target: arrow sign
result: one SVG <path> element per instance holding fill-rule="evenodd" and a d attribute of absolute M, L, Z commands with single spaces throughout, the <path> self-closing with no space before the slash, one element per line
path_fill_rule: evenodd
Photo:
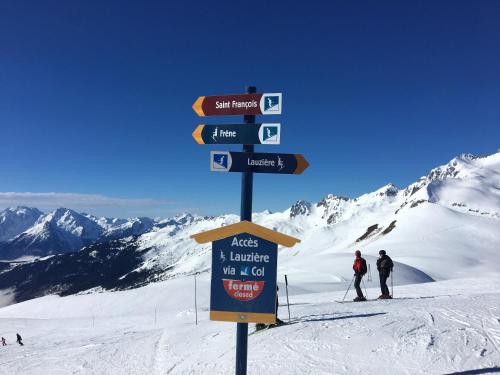
<path fill-rule="evenodd" d="M 235 124 L 213 125 L 198 125 L 192 135 L 195 140 L 198 144 L 271 144 L 275 145 L 280 144 L 280 123 L 265 123 L 263 124 Z"/>
<path fill-rule="evenodd" d="M 243 172 L 266 173 L 289 174 L 300 174 L 310 165 L 301 154 L 256 153 L 234 152 L 222 151 L 211 151 L 210 156 L 210 170 L 220 172 Z"/>
<path fill-rule="evenodd" d="M 195 102 L 192 107 L 198 116 L 212 116 L 235 115 L 256 115 L 260 114 L 267 115 L 276 115 L 281 114 L 282 102 L 282 93 L 257 93 L 255 94 L 247 94 L 216 96 L 200 96 Z"/>

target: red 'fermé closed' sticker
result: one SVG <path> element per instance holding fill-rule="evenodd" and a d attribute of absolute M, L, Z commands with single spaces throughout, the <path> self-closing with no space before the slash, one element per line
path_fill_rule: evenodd
<path fill-rule="evenodd" d="M 229 279 L 223 279 L 224 288 L 228 295 L 233 298 L 240 301 L 249 301 L 254 299 L 258 297 L 264 288 L 265 281 L 245 281 Z"/>

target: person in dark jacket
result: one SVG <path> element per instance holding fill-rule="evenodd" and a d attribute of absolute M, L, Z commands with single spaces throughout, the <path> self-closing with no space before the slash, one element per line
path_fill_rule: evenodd
<path fill-rule="evenodd" d="M 353 266 L 355 280 L 354 285 L 357 295 L 357 297 L 353 300 L 357 302 L 362 301 L 367 301 L 363 294 L 360 286 L 362 278 L 367 272 L 367 266 L 366 261 L 363 257 L 362 259 L 360 250 L 356 250 L 355 255 L 356 257 Z"/>
<path fill-rule="evenodd" d="M 18 342 L 20 346 L 21 346 L 25 345 L 22 343 L 22 338 L 18 332 L 16 335 L 17 339 L 16 341 Z"/>
<path fill-rule="evenodd" d="M 387 255 L 385 250 L 379 250 L 379 258 L 376 263 L 379 274 L 380 284 L 382 294 L 377 298 L 382 299 L 391 299 L 392 297 L 389 292 L 386 282 L 392 271 L 394 265 L 392 259 Z"/>

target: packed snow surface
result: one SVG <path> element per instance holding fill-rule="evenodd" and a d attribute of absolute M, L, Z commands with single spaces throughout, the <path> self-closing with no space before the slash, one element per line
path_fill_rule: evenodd
<path fill-rule="evenodd" d="M 337 303 L 343 296 L 343 291 L 308 294 L 291 294 L 290 299 L 291 324 L 249 335 L 248 374 L 442 374 L 500 366 L 500 274 L 490 274 L 478 278 L 460 279 L 394 287 L 395 300 L 380 300 L 361 303 Z M 198 325 L 195 321 L 194 277 L 183 277 L 128 291 L 101 293 L 63 297 L 49 296 L 0 309 L 0 332 L 7 340 L 8 346 L 0 348 L 0 374 L 234 374 L 236 324 L 208 321 L 209 293 L 209 274 L 198 275 Z M 284 288 L 281 284 L 279 317 L 288 322 Z M 368 297 L 376 297 L 379 291 L 368 282 Z M 21 347 L 14 342 L 16 332 L 22 334 L 25 346 Z M 254 325 L 250 325 L 249 332 L 254 332 Z M 354 296 L 351 290 L 348 300 Z"/>

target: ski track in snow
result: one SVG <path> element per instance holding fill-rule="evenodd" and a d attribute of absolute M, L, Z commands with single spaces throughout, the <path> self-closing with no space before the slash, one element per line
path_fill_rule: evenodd
<path fill-rule="evenodd" d="M 249 335 L 248 374 L 442 374 L 500 366 L 500 274 L 486 278 L 448 281 L 395 287 L 398 299 L 339 304 L 335 302 L 343 297 L 344 292 L 318 293 L 290 296 L 291 324 Z M 135 290 L 58 298 L 46 297 L 0 309 L 0 334 L 7 338 L 8 346 L 0 348 L 0 374 L 153 374 L 234 374 L 236 324 L 208 321 L 209 281 L 207 275 L 199 279 L 200 288 L 198 317 L 200 322 L 195 326 L 192 293 L 192 279 L 188 278 L 167 281 Z M 14 343 L 16 331 L 24 337 L 25 346 L 21 347 Z M 280 318 L 288 322 L 288 309 L 282 305 L 279 310 Z M 369 295 L 377 295 L 377 288 L 368 288 Z M 153 312 L 158 308 L 158 322 L 154 323 Z M 251 323 L 249 333 L 255 329 Z"/>

